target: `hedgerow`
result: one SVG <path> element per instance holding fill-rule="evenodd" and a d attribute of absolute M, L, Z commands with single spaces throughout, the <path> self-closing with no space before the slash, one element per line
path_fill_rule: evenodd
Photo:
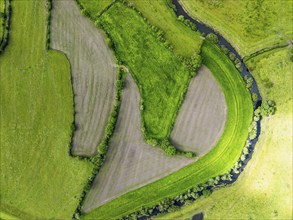
<path fill-rule="evenodd" d="M 109 142 L 114 132 L 117 121 L 122 100 L 122 93 L 124 82 L 124 77 L 125 73 L 123 68 L 120 68 L 118 73 L 115 88 L 116 86 L 116 94 L 114 103 L 114 107 L 108 120 L 107 126 L 106 127 L 104 136 L 102 141 L 98 146 L 98 154 L 95 156 L 89 158 L 77 156 L 78 158 L 82 160 L 86 160 L 92 162 L 94 165 L 91 176 L 88 177 L 88 181 L 84 188 L 79 200 L 79 204 L 73 215 L 72 219 L 79 219 L 81 215 L 81 210 L 85 197 L 89 191 L 95 178 L 99 172 L 104 162 L 109 146 Z"/>
<path fill-rule="evenodd" d="M 4 12 L 2 15 L 3 21 L 1 25 L 2 25 L 2 35 L 0 41 L 0 55 L 4 50 L 7 45 L 8 45 L 9 39 L 9 33 L 10 29 L 11 17 L 12 13 L 11 0 L 4 0 Z"/>

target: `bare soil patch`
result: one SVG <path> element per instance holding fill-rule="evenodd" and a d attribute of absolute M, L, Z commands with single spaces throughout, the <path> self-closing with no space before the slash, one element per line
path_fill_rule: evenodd
<path fill-rule="evenodd" d="M 219 84 L 207 67 L 203 66 L 198 72 L 198 75 L 191 80 L 188 91 L 175 123 L 175 125 L 171 134 L 171 142 L 180 149 L 196 152 L 198 156 L 202 156 L 213 148 L 222 134 L 224 129 L 227 115 L 227 109 L 224 95 Z"/>
<path fill-rule="evenodd" d="M 125 80 L 126 82 L 123 91 L 123 95 L 121 107 L 118 120 L 113 137 L 112 138 L 106 160 L 102 168 L 96 178 L 92 187 L 85 200 L 83 208 L 83 212 L 89 212 L 95 208 L 127 192 L 138 188 L 168 175 L 194 161 L 194 159 L 189 159 L 179 156 L 169 157 L 163 153 L 161 149 L 153 147 L 143 141 L 141 130 L 141 122 L 139 106 L 139 92 L 137 86 L 129 74 Z"/>
<path fill-rule="evenodd" d="M 89 20 L 81 15 L 79 9 L 74 0 L 54 0 L 53 3 L 51 33 L 51 46 L 55 49 L 62 51 L 66 54 L 71 64 L 71 70 L 74 95 L 75 109 L 76 113 L 75 117 L 76 131 L 74 134 L 72 152 L 72 154 L 90 156 L 96 154 L 96 148 L 102 139 L 107 121 L 112 109 L 115 93 L 115 85 L 116 71 L 114 58 L 110 49 L 108 48 L 103 35 Z"/>

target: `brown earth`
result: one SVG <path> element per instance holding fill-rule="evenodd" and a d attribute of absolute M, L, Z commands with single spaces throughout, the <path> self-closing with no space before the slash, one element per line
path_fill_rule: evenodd
<path fill-rule="evenodd" d="M 115 93 L 115 85 L 116 71 L 114 58 L 112 52 L 107 46 L 103 34 L 92 24 L 90 20 L 80 14 L 80 11 L 74 0 L 53 0 L 51 32 L 51 44 L 52 48 L 62 51 L 66 54 L 71 64 L 71 70 L 74 95 L 75 109 L 76 113 L 75 118 L 76 130 L 74 134 L 73 141 L 72 153 L 76 155 L 81 155 L 90 156 L 96 154 L 96 148 L 103 136 L 106 123 L 112 109 Z"/>
<path fill-rule="evenodd" d="M 143 141 L 141 130 L 141 122 L 139 106 L 139 92 L 137 86 L 129 74 L 126 79 L 125 87 L 123 90 L 123 95 L 122 102 L 117 124 L 115 130 L 107 155 L 106 160 L 102 168 L 96 178 L 93 185 L 86 198 L 82 210 L 85 212 L 89 212 L 95 208 L 131 190 L 133 190 L 166 176 L 194 161 L 194 159 L 186 159 L 188 158 L 178 156 L 170 157 L 164 154 L 160 148 L 152 147 Z"/>
<path fill-rule="evenodd" d="M 175 125 L 171 134 L 171 142 L 180 149 L 195 152 L 198 156 L 202 156 L 212 149 L 215 145 L 222 134 L 224 129 L 227 115 L 227 109 L 224 95 L 219 84 L 207 67 L 203 66 L 198 72 L 198 75 L 191 80 L 188 91 L 175 123 Z"/>

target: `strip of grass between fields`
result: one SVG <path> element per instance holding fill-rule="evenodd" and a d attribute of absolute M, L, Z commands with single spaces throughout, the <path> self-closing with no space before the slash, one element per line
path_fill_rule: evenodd
<path fill-rule="evenodd" d="M 248 134 L 248 128 L 252 118 L 253 108 L 249 93 L 245 88 L 242 79 L 240 75 L 230 60 L 225 56 L 221 52 L 216 46 L 209 43 L 205 43 L 202 49 L 203 63 L 211 70 L 215 77 L 219 82 L 223 90 L 226 99 L 228 110 L 228 115 L 225 129 L 222 136 L 213 150 L 209 152 L 206 156 L 176 172 L 162 179 L 143 187 L 125 194 L 118 198 L 98 208 L 84 216 L 85 219 L 109 219 L 122 217 L 128 214 L 139 210 L 142 206 L 149 207 L 159 203 L 162 199 L 175 196 L 198 184 L 206 182 L 210 178 L 223 174 L 230 170 L 239 158 Z"/>

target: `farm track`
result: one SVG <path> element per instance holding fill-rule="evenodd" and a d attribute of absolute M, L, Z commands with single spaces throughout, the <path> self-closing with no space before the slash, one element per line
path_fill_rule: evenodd
<path fill-rule="evenodd" d="M 171 134 L 171 142 L 180 149 L 197 153 L 198 156 L 202 156 L 214 147 L 221 136 L 224 129 L 227 116 L 227 109 L 224 95 L 219 84 L 207 67 L 203 66 L 198 72 L 197 76 L 191 80 L 188 91 L 178 116 L 173 130 Z"/>
<path fill-rule="evenodd" d="M 152 147 L 144 142 L 141 131 L 141 122 L 139 104 L 139 92 L 135 83 L 129 74 L 126 78 L 123 93 L 122 103 L 119 116 L 113 137 L 111 140 L 109 149 L 105 163 L 95 180 L 93 185 L 85 200 L 83 208 L 83 212 L 89 212 L 99 206 L 127 192 L 138 188 L 168 175 L 193 162 L 195 160 L 185 158 L 180 156 L 170 157 L 166 156 L 159 148 Z"/>
<path fill-rule="evenodd" d="M 74 0 L 54 0 L 53 3 L 51 33 L 51 42 L 52 48 L 62 51 L 66 54 L 71 64 L 71 69 L 73 88 L 75 96 L 74 98 L 75 108 L 75 124 L 76 130 L 74 134 L 73 141 L 72 151 L 73 155 L 91 156 L 97 153 L 96 148 L 103 137 L 105 127 L 112 108 L 115 94 L 115 87 L 116 71 L 114 58 L 112 53 L 106 43 L 103 34 L 86 18 L 81 15 L 79 9 Z"/>

